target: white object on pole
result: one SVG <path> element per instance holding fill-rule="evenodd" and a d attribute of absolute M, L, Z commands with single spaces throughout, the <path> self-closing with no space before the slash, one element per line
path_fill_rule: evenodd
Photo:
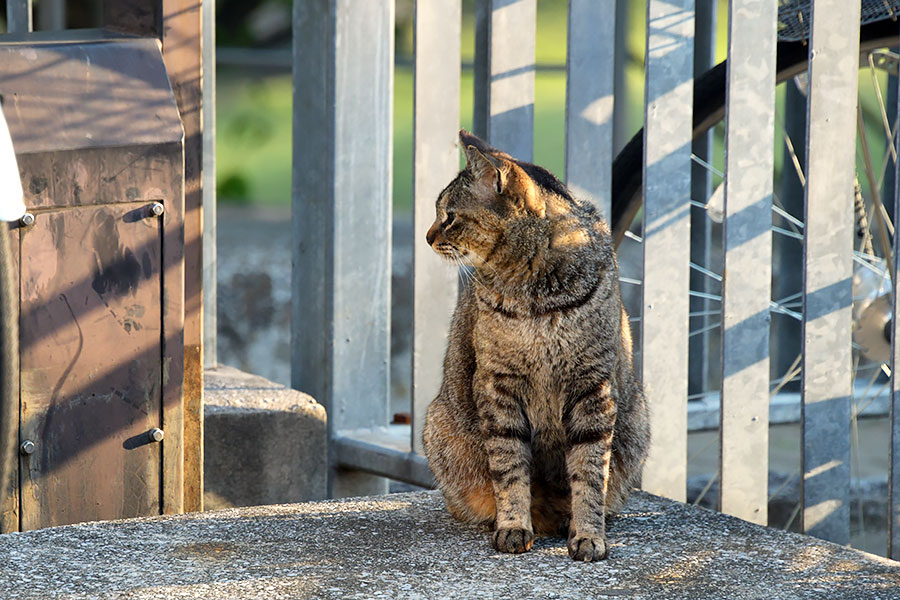
<path fill-rule="evenodd" d="M 0 107 L 0 221 L 17 221 L 24 215 L 26 208 L 23 202 L 23 192 L 15 154 L 7 123 Z"/>

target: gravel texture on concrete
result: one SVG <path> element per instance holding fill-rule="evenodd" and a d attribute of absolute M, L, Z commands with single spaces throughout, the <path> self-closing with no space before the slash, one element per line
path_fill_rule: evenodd
<path fill-rule="evenodd" d="M 0 598 L 142 599 L 159 598 L 184 599 L 379 598 L 505 598 L 758 599 L 900 599 L 900 563 L 807 537 L 756 526 L 727 516 L 638 492 L 610 527 L 611 558 L 599 563 L 575 563 L 567 556 L 564 539 L 538 539 L 533 550 L 523 555 L 502 555 L 489 548 L 486 532 L 460 524 L 449 516 L 437 491 L 334 501 L 234 509 L 203 513 L 76 525 L 0 536 Z"/>

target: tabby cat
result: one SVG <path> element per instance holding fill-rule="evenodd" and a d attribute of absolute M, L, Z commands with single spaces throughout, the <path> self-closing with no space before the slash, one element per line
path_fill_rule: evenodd
<path fill-rule="evenodd" d="M 452 322 L 441 390 L 428 410 L 424 435 L 425 452 L 449 511 L 460 520 L 492 528 L 491 545 L 501 552 L 520 553 L 531 549 L 535 534 L 568 535 L 568 553 L 574 560 L 601 560 L 609 555 L 605 532 L 606 515 L 619 511 L 639 479 L 649 443 L 647 404 L 632 367 L 630 330 L 620 297 L 616 260 L 608 227 L 591 204 L 577 200 L 548 170 L 512 158 L 464 130 L 459 137 L 467 158 L 466 168 L 440 193 L 436 205 L 437 218 L 425 237 L 434 250 L 448 261 L 472 266 L 472 283 L 462 291 Z"/>

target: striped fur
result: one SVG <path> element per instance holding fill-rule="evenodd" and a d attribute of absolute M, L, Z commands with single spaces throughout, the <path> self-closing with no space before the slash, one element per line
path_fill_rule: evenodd
<path fill-rule="evenodd" d="M 428 411 L 424 436 L 425 452 L 450 512 L 460 520 L 492 529 L 492 547 L 507 553 L 530 550 L 535 534 L 567 534 L 569 555 L 578 561 L 606 558 L 605 515 L 617 512 L 638 483 L 649 442 L 647 406 L 632 366 L 630 329 L 620 298 L 617 268 L 608 227 L 590 204 L 578 201 L 548 170 L 515 160 L 462 130 L 460 138 L 468 164 L 437 198 L 437 219 L 426 235 L 429 244 L 449 261 L 472 267 L 470 284 L 464 288 L 454 314 L 440 392 Z"/>

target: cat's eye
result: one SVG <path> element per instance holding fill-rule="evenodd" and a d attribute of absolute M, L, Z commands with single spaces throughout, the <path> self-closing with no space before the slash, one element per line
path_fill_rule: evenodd
<path fill-rule="evenodd" d="M 456 211 L 447 211 L 445 218 L 442 223 L 442 228 L 446 229 L 446 228 L 450 227 L 455 220 L 456 216 Z"/>

